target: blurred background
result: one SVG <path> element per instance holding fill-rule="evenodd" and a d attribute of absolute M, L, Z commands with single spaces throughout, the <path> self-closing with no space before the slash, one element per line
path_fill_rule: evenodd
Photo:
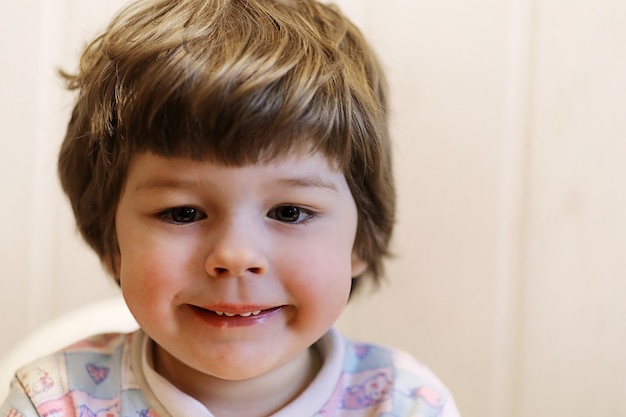
<path fill-rule="evenodd" d="M 392 124 L 399 197 L 399 218 L 393 246 L 396 256 L 388 265 L 389 280 L 378 292 L 366 291 L 352 302 L 338 325 L 353 338 L 398 346 L 420 358 L 451 387 L 464 417 L 626 416 L 626 115 L 626 2 L 619 0 L 385 0 L 340 0 L 336 1 L 366 33 L 386 67 L 392 91 Z M 103 28 L 124 0 L 27 0 L 0 4 L 0 147 L 0 266 L 0 315 L 2 322 L 0 357 L 37 326 L 67 311 L 115 295 L 118 290 L 78 237 L 69 208 L 56 179 L 56 154 L 73 101 L 56 74 L 58 68 L 74 70 L 81 48 Z"/>

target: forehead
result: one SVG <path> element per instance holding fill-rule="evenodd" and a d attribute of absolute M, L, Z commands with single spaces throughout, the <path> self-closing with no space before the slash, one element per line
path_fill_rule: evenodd
<path fill-rule="evenodd" d="M 318 187 L 338 191 L 345 183 L 345 177 L 335 163 L 319 152 L 299 153 L 291 153 L 252 163 L 240 165 L 227 164 L 210 159 L 193 159 L 185 157 L 168 157 L 148 152 L 142 152 L 135 155 L 131 160 L 127 172 L 126 185 L 136 191 L 143 191 L 170 188 L 185 188 L 202 187 L 213 184 L 219 185 L 238 180 L 260 184 L 264 182 L 306 187 Z"/>

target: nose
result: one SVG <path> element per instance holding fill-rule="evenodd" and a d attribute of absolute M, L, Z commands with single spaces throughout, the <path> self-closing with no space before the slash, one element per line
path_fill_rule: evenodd
<path fill-rule="evenodd" d="M 264 251 L 264 243 L 260 232 L 249 224 L 239 224 L 231 223 L 211 232 L 211 249 L 206 259 L 205 268 L 208 275 L 212 277 L 239 277 L 263 275 L 269 266 Z"/>

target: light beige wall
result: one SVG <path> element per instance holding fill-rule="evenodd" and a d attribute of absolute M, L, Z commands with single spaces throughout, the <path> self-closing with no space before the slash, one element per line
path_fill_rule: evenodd
<path fill-rule="evenodd" d="M 519 407 L 523 416 L 542 415 L 626 415 L 626 406 L 623 400 L 626 384 L 626 289 L 626 3 L 613 1 L 587 2 L 544 1 L 537 4 L 536 11 L 532 70 L 533 86 L 528 127 L 529 146 L 527 251 L 526 274 L 521 300 L 524 310 L 524 324 L 520 330 L 521 346 Z M 535 398 L 531 403 L 524 398 Z"/>
<path fill-rule="evenodd" d="M 0 181 L 3 198 L 1 206 L 0 263 L 2 268 L 0 304 L 3 320 L 3 336 L 0 340 L 0 353 L 5 351 L 35 326 L 64 311 L 114 293 L 113 285 L 104 277 L 98 262 L 77 237 L 68 206 L 60 191 L 56 176 L 56 153 L 61 140 L 72 100 L 70 95 L 65 93 L 56 71 L 60 68 L 74 68 L 79 49 L 112 12 L 116 6 L 110 3 L 108 8 L 95 2 L 33 0 L 2 7 L 0 14 L 2 64 L 0 68 L 0 124 L 2 128 L 0 162 Z"/>
<path fill-rule="evenodd" d="M 399 196 L 399 219 L 394 243 L 395 259 L 388 264 L 389 281 L 378 294 L 364 294 L 353 301 L 339 324 L 350 336 L 403 347 L 431 366 L 453 390 L 465 417 L 529 417 L 625 415 L 626 363 L 622 356 L 626 348 L 626 149 L 626 3 L 609 0 L 486 0 L 468 1 L 339 0 L 375 45 L 388 71 L 392 92 L 392 116 Z M 69 0 L 30 0 L 1 13 L 0 122 L 3 127 L 0 178 L 2 194 L 0 233 L 0 309 L 3 319 L 0 355 L 38 324 L 69 309 L 117 292 L 76 236 L 67 204 L 58 190 L 55 174 L 55 155 L 72 102 L 53 73 L 58 66 L 72 69 L 83 43 L 101 27 L 123 1 Z"/>

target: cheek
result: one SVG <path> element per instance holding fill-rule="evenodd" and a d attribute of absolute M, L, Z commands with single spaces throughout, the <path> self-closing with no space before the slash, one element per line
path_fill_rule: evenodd
<path fill-rule="evenodd" d="M 314 303 L 322 309 L 331 312 L 344 307 L 349 295 L 351 284 L 350 252 L 346 250 L 340 252 L 328 247 L 318 247 L 306 251 L 300 259 L 293 259 L 290 263 L 290 270 L 281 275 L 287 278 L 289 289 L 302 303 Z"/>
<path fill-rule="evenodd" d="M 140 256 L 131 256 L 127 253 L 121 257 L 120 280 L 122 292 L 133 314 L 137 308 L 145 309 L 150 307 L 150 300 L 158 301 L 160 292 L 163 290 L 163 277 L 159 272 L 164 272 L 160 264 L 152 262 Z"/>
<path fill-rule="evenodd" d="M 169 329 L 171 324 L 171 307 L 176 304 L 176 300 L 181 292 L 180 272 L 168 257 L 157 256 L 158 254 L 151 251 L 144 251 L 122 256 L 120 282 L 122 293 L 130 311 L 142 328 L 151 333 L 157 332 L 161 329 Z"/>
<path fill-rule="evenodd" d="M 135 308 L 150 309 L 156 308 L 167 296 L 171 297 L 175 293 L 177 284 L 176 280 L 181 276 L 183 265 L 180 261 L 180 256 L 163 245 L 158 245 L 139 234 L 127 233 L 120 240 L 120 264 L 119 274 L 122 292 L 131 309 Z"/>
<path fill-rule="evenodd" d="M 159 283 L 163 281 L 181 275 L 173 273 L 177 269 L 181 272 L 188 268 L 193 256 L 193 244 L 189 240 L 154 231 L 148 226 L 120 223 L 121 228 L 118 232 L 119 256 L 119 270 L 121 281 L 126 280 L 138 285 L 147 281 L 151 283 Z"/>

